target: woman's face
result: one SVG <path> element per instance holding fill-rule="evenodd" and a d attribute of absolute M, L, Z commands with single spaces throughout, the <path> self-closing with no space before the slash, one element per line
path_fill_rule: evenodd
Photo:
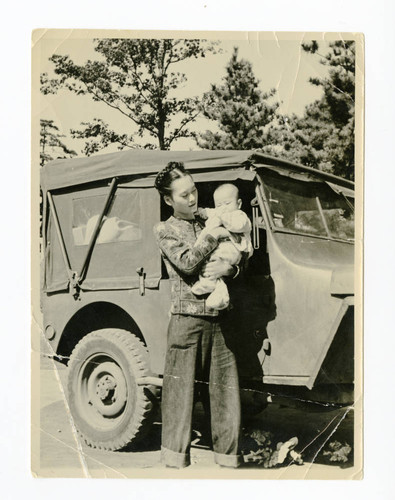
<path fill-rule="evenodd" d="M 190 219 L 194 218 L 194 214 L 197 210 L 198 196 L 197 190 L 191 176 L 187 175 L 173 181 L 171 185 L 172 195 L 164 197 L 166 203 L 173 208 L 175 216 L 186 219 Z"/>

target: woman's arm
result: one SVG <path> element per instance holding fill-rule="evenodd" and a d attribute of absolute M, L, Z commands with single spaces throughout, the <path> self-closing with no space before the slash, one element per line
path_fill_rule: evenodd
<path fill-rule="evenodd" d="M 230 232 L 222 226 L 217 226 L 219 227 L 206 227 L 202 230 L 197 239 L 194 245 L 194 246 L 198 245 L 204 240 L 207 235 L 211 236 L 217 240 L 221 238 L 226 238 L 230 237 Z"/>
<path fill-rule="evenodd" d="M 177 231 L 172 230 L 172 228 L 164 223 L 160 223 L 155 228 L 155 233 L 159 247 L 162 252 L 173 265 L 177 269 L 183 273 L 189 275 L 198 274 L 203 263 L 212 252 L 217 248 L 218 244 L 217 239 L 210 234 L 206 234 L 198 243 L 191 243 Z"/>
<path fill-rule="evenodd" d="M 214 257 L 203 265 L 201 270 L 204 277 L 208 277 L 212 279 L 218 279 L 222 277 L 234 277 L 238 274 L 239 270 L 238 266 L 233 266 L 227 262 L 221 259 Z"/>

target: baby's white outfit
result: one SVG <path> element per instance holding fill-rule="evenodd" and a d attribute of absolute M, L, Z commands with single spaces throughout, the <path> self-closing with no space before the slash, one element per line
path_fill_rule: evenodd
<path fill-rule="evenodd" d="M 231 265 L 236 265 L 240 262 L 243 252 L 246 253 L 248 258 L 252 255 L 253 251 L 251 240 L 251 223 L 247 215 L 241 210 L 236 210 L 223 214 L 221 209 L 214 209 L 206 208 L 207 221 L 205 227 L 211 229 L 222 226 L 230 232 L 230 238 L 220 240 L 218 247 L 210 256 L 222 259 Z M 211 294 L 206 299 L 207 306 L 217 310 L 225 309 L 229 304 L 229 295 L 227 286 L 222 278 L 216 279 L 200 276 L 198 281 L 190 288 L 195 295 Z"/>

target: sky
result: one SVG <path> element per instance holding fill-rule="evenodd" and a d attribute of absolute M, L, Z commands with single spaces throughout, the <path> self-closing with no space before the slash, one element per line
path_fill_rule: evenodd
<path fill-rule="evenodd" d="M 301 116 L 306 105 L 321 97 L 322 93 L 321 89 L 309 83 L 309 77 L 324 77 L 328 69 L 320 63 L 320 57 L 303 52 L 300 42 L 309 42 L 300 35 L 292 34 L 285 39 L 279 39 L 273 35 L 261 40 L 256 33 L 228 33 L 221 34 L 220 45 L 221 53 L 209 54 L 203 59 L 190 59 L 183 61 L 172 68 L 186 74 L 187 82 L 176 91 L 179 98 L 199 96 L 210 89 L 210 84 L 220 83 L 225 74 L 225 68 L 235 47 L 239 48 L 239 57 L 251 61 L 254 74 L 260 82 L 260 90 L 267 91 L 274 87 L 277 91 L 275 99 L 280 103 L 279 112 L 283 114 L 295 113 Z M 94 118 L 101 118 L 119 133 L 132 133 L 132 122 L 118 112 L 101 103 L 94 102 L 89 96 L 76 96 L 65 90 L 61 90 L 55 95 L 44 96 L 40 94 L 37 86 L 36 90 L 40 105 L 40 118 L 54 120 L 61 133 L 66 135 L 64 142 L 80 154 L 85 141 L 77 141 L 69 138 L 70 129 L 79 128 L 81 122 L 90 121 Z M 58 33 L 55 37 L 45 36 L 40 41 L 39 73 L 46 72 L 53 77 L 53 64 L 48 60 L 52 54 L 69 55 L 76 64 L 83 64 L 88 59 L 98 59 L 98 54 L 94 51 L 92 36 L 81 38 L 75 35 L 67 36 L 63 33 L 61 39 Z M 180 139 L 172 144 L 172 150 L 199 149 L 193 139 Z M 203 131 L 207 129 L 215 130 L 216 124 L 200 116 L 191 128 L 198 131 Z M 321 40 L 319 44 L 319 52 L 323 54 L 327 52 L 329 42 Z M 117 149 L 109 147 L 104 152 L 109 152 Z"/>

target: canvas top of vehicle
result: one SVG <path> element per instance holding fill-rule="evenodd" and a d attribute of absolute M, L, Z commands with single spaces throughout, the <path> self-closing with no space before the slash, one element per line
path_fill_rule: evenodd
<path fill-rule="evenodd" d="M 187 169 L 193 171 L 220 170 L 248 166 L 263 166 L 288 170 L 303 175 L 332 182 L 345 190 L 353 191 L 354 183 L 346 179 L 285 160 L 258 153 L 254 151 L 218 150 L 190 151 L 156 151 L 132 150 L 87 157 L 68 159 L 60 159 L 49 162 L 41 170 L 41 184 L 44 191 L 62 188 L 99 180 L 132 175 L 141 177 L 154 176 L 169 161 L 177 161 L 184 162 Z"/>

